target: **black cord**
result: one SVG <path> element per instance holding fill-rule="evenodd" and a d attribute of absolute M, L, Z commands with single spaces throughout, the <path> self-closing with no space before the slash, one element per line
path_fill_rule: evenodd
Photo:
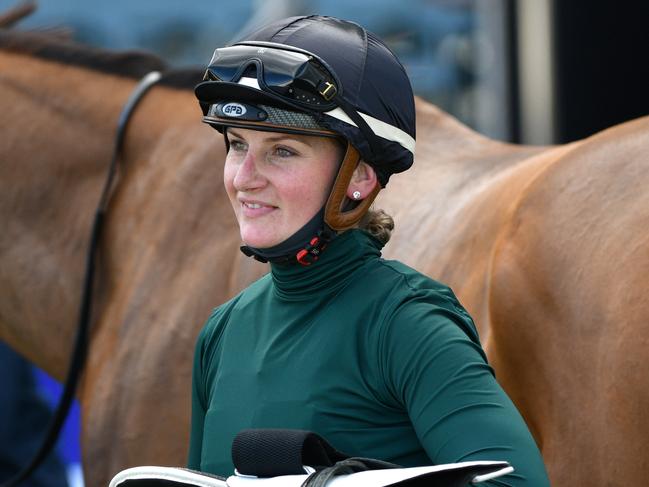
<path fill-rule="evenodd" d="M 88 339 L 91 317 L 94 278 L 95 274 L 95 256 L 100 239 L 106 210 L 109 200 L 118 160 L 122 147 L 127 125 L 135 108 L 142 97 L 162 76 L 159 72 L 154 71 L 146 75 L 138 84 L 127 101 L 118 120 L 117 131 L 108 173 L 92 226 L 86 258 L 86 268 L 83 291 L 79 313 L 79 317 L 73 352 L 61 398 L 43 441 L 38 451 L 26 467 L 8 481 L 0 485 L 0 487 L 16 487 L 25 480 L 36 470 L 51 451 L 57 440 L 64 422 L 68 415 L 85 362 L 88 346 Z"/>

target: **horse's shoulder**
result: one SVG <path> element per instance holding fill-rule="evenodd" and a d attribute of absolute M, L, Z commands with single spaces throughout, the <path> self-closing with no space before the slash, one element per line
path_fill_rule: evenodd
<path fill-rule="evenodd" d="M 522 190 L 513 208 L 511 223 L 515 225 L 543 221 L 545 230 L 555 228 L 562 231 L 576 230 L 582 225 L 608 222 L 624 211 L 640 211 L 644 208 L 649 210 L 649 193 L 645 192 L 649 184 L 649 159 L 645 156 L 649 151 L 649 117 L 644 117 L 600 132 L 588 138 L 548 150 L 542 156 L 544 160 L 536 174 Z"/>
<path fill-rule="evenodd" d="M 491 265 L 492 301 L 497 302 L 501 292 L 509 296 L 508 303 L 521 302 L 526 310 L 532 306 L 530 298 L 576 304 L 575 300 L 565 299 L 562 294 L 581 293 L 583 300 L 580 305 L 596 305 L 596 297 L 588 295 L 590 288 L 594 293 L 604 278 L 616 282 L 620 291 L 631 282 L 639 283 L 644 278 L 636 274 L 647 258 L 646 239 L 641 230 L 649 220 L 649 160 L 645 157 L 649 149 L 649 118 L 643 118 L 605 130 L 586 139 L 552 149 L 543 154 L 544 163 L 514 201 L 496 240 Z"/>

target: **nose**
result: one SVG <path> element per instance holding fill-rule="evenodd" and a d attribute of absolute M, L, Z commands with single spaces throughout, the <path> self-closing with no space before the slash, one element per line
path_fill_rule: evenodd
<path fill-rule="evenodd" d="M 252 191 L 260 188 L 264 186 L 265 180 L 258 167 L 254 153 L 252 151 L 248 150 L 245 156 L 238 166 L 233 181 L 234 188 L 238 191 Z"/>

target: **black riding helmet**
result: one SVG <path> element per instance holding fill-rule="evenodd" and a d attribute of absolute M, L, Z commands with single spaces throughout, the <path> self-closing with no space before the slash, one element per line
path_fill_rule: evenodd
<path fill-rule="evenodd" d="M 316 258 L 323 245 L 338 232 L 355 225 L 367 210 L 380 188 L 376 190 L 352 210 L 343 211 L 346 187 L 359 160 L 363 160 L 374 168 L 381 186 L 385 187 L 391 175 L 408 169 L 413 163 L 415 139 L 415 108 L 411 85 L 403 67 L 386 45 L 376 36 L 354 23 L 330 17 L 308 16 L 284 19 L 265 26 L 231 45 L 216 50 L 208 67 L 203 81 L 194 89 L 204 114 L 203 121 L 220 131 L 229 126 L 344 138 L 347 142 L 347 151 L 327 205 L 312 221 L 285 242 L 272 249 L 241 248 L 244 252 L 261 260 L 279 261 L 294 259 L 297 251 L 298 261 L 307 263 Z"/>

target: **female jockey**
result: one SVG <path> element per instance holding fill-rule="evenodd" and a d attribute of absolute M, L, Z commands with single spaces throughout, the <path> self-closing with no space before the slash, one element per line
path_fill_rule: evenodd
<path fill-rule="evenodd" d="M 382 260 L 381 249 L 390 237 L 394 222 L 386 213 L 369 208 L 378 191 L 387 185 L 390 176 L 412 166 L 415 146 L 415 110 L 412 90 L 404 68 L 380 39 L 353 23 L 325 16 L 292 17 L 265 26 L 238 43 L 216 50 L 201 84 L 195 88 L 206 121 L 224 135 L 228 150 L 224 171 L 225 187 L 239 224 L 244 253 L 270 265 L 270 272 L 212 313 L 198 339 L 194 360 L 189 468 L 221 475 L 232 474 L 231 446 L 234 436 L 245 428 L 288 428 L 314 431 L 346 454 L 381 459 L 407 467 L 475 460 L 507 460 L 516 469 L 496 485 L 549 485 L 540 453 L 520 414 L 496 381 L 471 318 L 449 288 L 396 261 Z"/>

